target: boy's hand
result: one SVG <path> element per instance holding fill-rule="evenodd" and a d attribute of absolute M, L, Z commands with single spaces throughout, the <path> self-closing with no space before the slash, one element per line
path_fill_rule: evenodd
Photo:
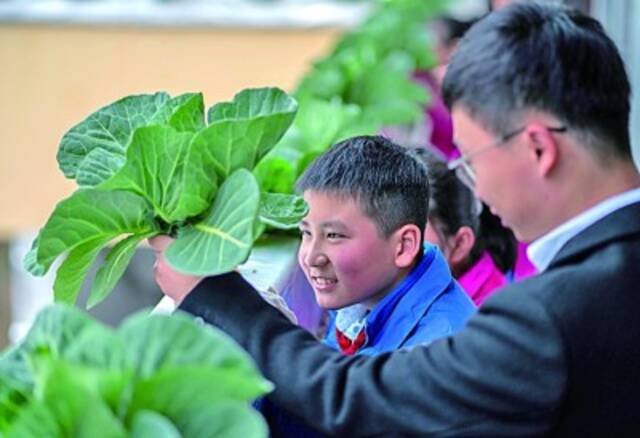
<path fill-rule="evenodd" d="M 203 277 L 188 275 L 176 271 L 165 261 L 164 252 L 167 247 L 174 239 L 165 235 L 160 235 L 147 239 L 156 256 L 156 261 L 154 265 L 154 273 L 156 282 L 164 294 L 172 298 L 178 306 L 191 290 L 201 281 Z"/>
<path fill-rule="evenodd" d="M 165 235 L 159 235 L 148 239 L 150 247 L 154 250 L 156 257 L 156 261 L 154 265 L 154 270 L 155 280 L 164 294 L 173 299 L 177 307 L 192 289 L 193 290 L 204 277 L 195 276 L 184 274 L 174 270 L 166 261 L 164 256 L 164 252 L 174 239 Z M 287 317 L 292 323 L 296 324 L 297 320 L 295 315 L 288 307 L 285 301 L 275 290 L 271 288 L 265 291 L 257 291 L 265 301 L 277 309 Z"/>

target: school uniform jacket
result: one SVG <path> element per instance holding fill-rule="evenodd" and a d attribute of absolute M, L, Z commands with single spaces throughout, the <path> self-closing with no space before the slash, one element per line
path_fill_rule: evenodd
<path fill-rule="evenodd" d="M 467 321 L 476 312 L 476 307 L 468 296 L 452 276 L 444 256 L 435 245 L 426 244 L 424 254 L 414 268 L 401 282 L 373 307 L 365 319 L 366 342 L 356 353 L 371 355 L 379 354 L 383 352 L 427 344 L 456 332 L 463 328 Z M 324 342 L 339 351 L 335 328 L 335 311 L 330 318 Z"/>

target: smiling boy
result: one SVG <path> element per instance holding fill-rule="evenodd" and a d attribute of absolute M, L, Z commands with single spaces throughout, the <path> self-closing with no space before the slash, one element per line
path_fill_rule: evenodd
<path fill-rule="evenodd" d="M 425 165 L 409 150 L 378 136 L 362 136 L 351 138 L 335 145 L 315 160 L 299 179 L 296 187 L 309 205 L 309 212 L 300 223 L 301 241 L 298 256 L 299 264 L 311 286 L 319 307 L 332 310 L 324 342 L 346 355 L 358 353 L 371 355 L 431 342 L 460 330 L 475 310 L 475 306 L 453 278 L 445 259 L 436 246 L 424 243 L 424 231 L 428 214 L 429 184 Z M 152 243 L 159 257 L 156 272 L 156 279 L 164 292 L 179 302 L 182 294 L 189 291 L 200 279 L 175 272 L 163 262 L 162 252 L 166 246 L 157 238 Z"/>
<path fill-rule="evenodd" d="M 299 263 L 314 291 L 318 305 L 326 309 L 333 310 L 325 342 L 346 354 L 374 354 L 433 341 L 461 329 L 475 308 L 453 278 L 441 253 L 432 245 L 423 246 L 423 233 L 428 211 L 429 187 L 425 168 L 408 150 L 380 136 L 363 136 L 349 139 L 337 144 L 313 162 L 298 181 L 297 188 L 309 205 L 309 212 L 300 225 L 302 237 L 298 258 Z"/>

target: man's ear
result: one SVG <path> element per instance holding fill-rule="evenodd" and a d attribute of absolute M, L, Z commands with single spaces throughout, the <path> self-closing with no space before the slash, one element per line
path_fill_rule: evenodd
<path fill-rule="evenodd" d="M 408 224 L 403 226 L 394 233 L 396 240 L 395 264 L 399 268 L 405 268 L 410 267 L 421 250 L 422 233 L 419 227 L 414 224 Z"/>
<path fill-rule="evenodd" d="M 539 173 L 543 176 L 547 176 L 557 164 L 560 152 L 558 143 L 552 132 L 545 125 L 535 122 L 528 125 L 525 132 L 527 137 L 529 150 L 535 162 Z"/>
<path fill-rule="evenodd" d="M 450 251 L 449 256 L 449 263 L 454 271 L 459 267 L 465 264 L 468 257 L 475 243 L 475 234 L 471 228 L 467 226 L 463 226 L 452 236 L 448 240 L 448 246 Z"/>

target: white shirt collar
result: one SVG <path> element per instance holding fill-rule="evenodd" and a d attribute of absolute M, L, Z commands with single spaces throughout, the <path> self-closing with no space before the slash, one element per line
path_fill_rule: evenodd
<path fill-rule="evenodd" d="M 555 256 L 568 241 L 588 227 L 611 213 L 626 206 L 640 201 L 640 188 L 636 188 L 622 193 L 609 198 L 588 209 L 539 238 L 529 245 L 527 249 L 527 255 L 539 272 L 546 270 Z"/>

